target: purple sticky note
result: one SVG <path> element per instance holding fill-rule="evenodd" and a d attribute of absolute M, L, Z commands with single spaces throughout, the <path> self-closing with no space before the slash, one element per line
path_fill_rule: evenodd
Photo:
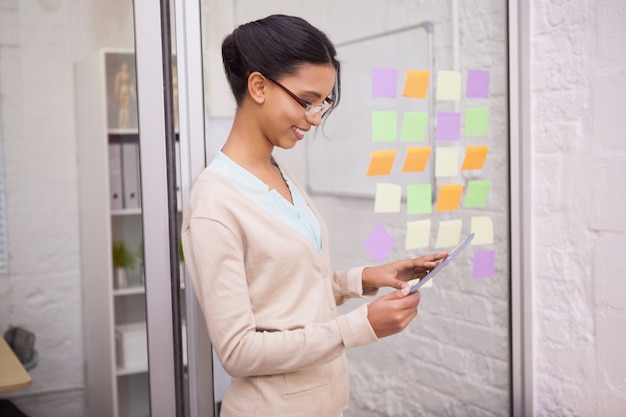
<path fill-rule="evenodd" d="M 436 136 L 437 140 L 443 141 L 460 140 L 460 124 L 461 120 L 460 113 L 453 113 L 441 112 L 437 114 L 437 129 Z"/>
<path fill-rule="evenodd" d="M 378 262 L 382 262 L 386 259 L 394 244 L 392 236 L 387 232 L 385 228 L 380 225 L 377 225 L 372 232 L 364 244 L 365 249 L 372 255 L 375 257 Z"/>
<path fill-rule="evenodd" d="M 397 69 L 389 68 L 373 68 L 372 79 L 372 97 L 393 98 L 397 97 L 397 83 L 398 73 Z"/>
<path fill-rule="evenodd" d="M 486 251 L 478 251 L 474 253 L 473 271 L 472 278 L 486 278 L 494 276 L 495 262 L 495 250 L 488 250 Z"/>
<path fill-rule="evenodd" d="M 483 70 L 469 70 L 467 75 L 466 98 L 488 98 L 489 94 L 489 80 L 490 76 L 489 71 Z"/>

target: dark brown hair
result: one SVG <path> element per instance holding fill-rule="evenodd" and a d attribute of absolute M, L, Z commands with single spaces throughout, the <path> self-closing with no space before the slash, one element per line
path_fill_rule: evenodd
<path fill-rule="evenodd" d="M 225 73 L 237 104 L 241 104 L 246 92 L 248 77 L 252 72 L 257 71 L 271 79 L 279 79 L 283 75 L 295 73 L 300 66 L 307 63 L 316 64 L 323 64 L 332 63 L 338 76 L 331 97 L 337 105 L 340 97 L 340 64 L 336 57 L 335 47 L 326 35 L 303 19 L 298 17 L 277 14 L 241 25 L 225 38 L 222 44 L 222 56 Z"/>

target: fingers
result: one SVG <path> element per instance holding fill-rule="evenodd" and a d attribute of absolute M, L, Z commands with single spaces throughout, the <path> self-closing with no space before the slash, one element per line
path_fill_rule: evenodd
<path fill-rule="evenodd" d="M 408 325 L 417 315 L 417 307 L 420 301 L 420 296 L 419 292 L 407 296 L 406 294 L 408 287 L 394 291 L 377 299 L 368 306 L 368 319 L 374 331 L 379 338 L 385 337 L 400 332 L 405 329 Z"/>

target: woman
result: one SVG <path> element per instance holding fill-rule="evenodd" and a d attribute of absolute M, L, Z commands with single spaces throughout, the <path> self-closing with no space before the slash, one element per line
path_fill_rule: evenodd
<path fill-rule="evenodd" d="M 272 157 L 273 148 L 291 149 L 338 104 L 340 96 L 340 65 L 333 45 L 324 34 L 300 18 L 274 15 L 239 27 L 223 41 L 222 50 L 225 71 L 237 104 L 232 130 L 218 156 L 197 178 L 184 219 L 182 235 L 185 258 L 199 301 L 206 319 L 210 338 L 221 363 L 233 378 L 222 402 L 221 416 L 286 416 L 337 417 L 348 405 L 347 349 L 368 344 L 403 330 L 417 314 L 420 293 L 409 295 L 406 281 L 421 277 L 448 254 L 440 253 L 378 266 L 353 268 L 346 271 L 330 272 L 328 237 L 322 218 L 296 179 Z M 339 317 L 335 307 L 352 297 L 372 296 L 384 285 L 399 289 Z"/>

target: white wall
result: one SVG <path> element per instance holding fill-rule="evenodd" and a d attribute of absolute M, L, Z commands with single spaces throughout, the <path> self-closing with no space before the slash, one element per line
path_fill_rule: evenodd
<path fill-rule="evenodd" d="M 535 297 L 535 374 L 536 416 L 623 416 L 626 409 L 626 339 L 624 333 L 626 318 L 626 173 L 626 119 L 623 114 L 626 107 L 626 56 L 624 45 L 626 37 L 626 3 L 619 0 L 578 0 L 574 1 L 534 1 L 532 12 L 532 116 L 533 274 Z"/>
<path fill-rule="evenodd" d="M 84 416 L 83 388 L 85 383 L 83 364 L 81 285 L 79 249 L 79 236 L 73 66 L 76 61 L 96 48 L 103 46 L 132 48 L 133 44 L 131 2 L 118 0 L 101 2 L 76 0 L 56 1 L 44 0 L 34 1 L 0 0 L 0 98 L 4 145 L 4 172 L 6 183 L 10 273 L 8 279 L 0 279 L 0 332 L 4 332 L 10 325 L 21 326 L 35 333 L 39 364 L 30 371 L 33 381 L 32 385 L 24 390 L 2 393 L 2 397 L 12 397 L 21 409 L 29 415 L 48 416 Z"/>

